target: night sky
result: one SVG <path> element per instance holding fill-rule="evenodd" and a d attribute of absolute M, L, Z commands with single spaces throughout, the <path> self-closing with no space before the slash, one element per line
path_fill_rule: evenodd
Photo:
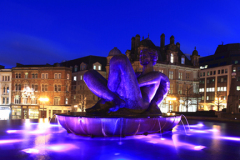
<path fill-rule="evenodd" d="M 149 33 L 149 37 L 158 47 L 160 43 L 160 36 L 163 32 L 166 37 L 165 41 L 168 45 L 170 36 L 174 34 L 175 42 L 180 42 L 182 51 L 190 55 L 196 46 L 200 56 L 206 56 L 214 53 L 218 45 L 232 43 L 240 43 L 240 1 L 213 0 L 204 1 L 186 0 L 182 1 L 178 0 L 157 0 L 153 1 L 139 0 L 134 1 L 128 0 L 107 0 L 99 1 L 77 0 L 73 1 L 69 0 L 48 0 L 44 1 L 26 0 L 22 1 L 0 0 L 0 65 L 4 65 L 8 68 L 16 66 L 16 63 L 29 64 L 42 64 L 59 62 L 78 58 L 89 55 L 106 56 L 113 47 L 118 47 L 123 54 L 127 49 L 131 49 L 131 38 L 137 34 L 146 38 Z"/>

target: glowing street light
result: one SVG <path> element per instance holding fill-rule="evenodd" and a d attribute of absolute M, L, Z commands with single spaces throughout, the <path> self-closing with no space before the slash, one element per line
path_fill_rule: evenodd
<path fill-rule="evenodd" d="M 49 101 L 49 98 L 39 98 L 40 102 L 44 103 L 43 104 L 43 113 L 44 113 L 44 104 Z M 43 118 L 45 118 L 44 115 L 44 114 L 43 114 Z"/>

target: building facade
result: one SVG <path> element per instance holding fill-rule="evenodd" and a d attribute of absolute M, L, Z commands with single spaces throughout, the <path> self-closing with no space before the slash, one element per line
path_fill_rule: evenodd
<path fill-rule="evenodd" d="M 163 113 L 170 112 L 186 112 L 184 111 L 194 112 L 198 110 L 198 105 L 200 98 L 198 93 L 199 83 L 199 78 L 198 74 L 199 70 L 199 56 L 197 51 L 195 47 L 195 49 L 190 57 L 187 57 L 180 49 L 180 42 L 175 44 L 173 35 L 170 38 L 170 43 L 166 45 L 165 42 L 165 36 L 163 33 L 160 37 L 160 46 L 157 46 L 148 38 L 140 40 L 140 36 L 137 35 L 131 39 L 131 50 L 127 50 L 125 53 L 131 62 L 134 70 L 136 74 L 141 74 L 143 68 L 140 63 L 139 58 L 141 50 L 146 49 L 155 49 L 158 53 L 158 60 L 153 70 L 161 72 L 168 76 L 170 81 L 170 88 L 168 96 L 159 106 Z M 107 58 L 107 67 L 106 65 L 107 76 L 109 72 L 109 64 L 111 57 L 120 52 L 115 48 Z"/>
<path fill-rule="evenodd" d="M 17 64 L 17 66 L 12 69 L 12 87 L 11 102 L 11 119 L 28 119 L 49 118 L 53 117 L 54 114 L 59 113 L 65 113 L 71 111 L 71 94 L 70 90 L 71 84 L 71 72 L 70 68 L 64 67 L 60 67 L 59 64 L 49 65 L 28 65 Z M 44 98 L 49 100 L 47 101 L 40 101 Z"/>
<path fill-rule="evenodd" d="M 239 104 L 240 90 L 240 43 L 233 44 L 229 44 L 223 45 L 223 44 L 218 46 L 215 52 L 215 54 L 208 56 L 200 58 L 200 67 L 201 71 L 199 72 L 200 80 L 199 90 L 202 94 L 201 109 L 204 110 L 213 110 L 220 111 L 225 108 L 228 113 L 238 113 L 240 108 Z"/>
<path fill-rule="evenodd" d="M 80 58 L 64 62 L 61 63 L 61 65 L 68 67 L 71 69 L 72 73 L 71 96 L 72 107 L 74 108 L 74 111 L 83 112 L 85 112 L 85 109 L 90 108 L 96 104 L 98 102 L 99 98 L 89 90 L 83 79 L 83 74 L 89 70 L 95 70 L 101 74 L 105 79 L 106 77 L 106 61 L 107 61 L 106 57 L 94 56 L 87 56 Z"/>
<path fill-rule="evenodd" d="M 11 91 L 12 87 L 11 83 L 12 75 L 11 69 L 5 69 L 2 67 L 3 69 L 0 69 L 0 101 L 0 120 L 7 120 L 10 118 L 11 108 L 10 110 L 11 96 Z"/>

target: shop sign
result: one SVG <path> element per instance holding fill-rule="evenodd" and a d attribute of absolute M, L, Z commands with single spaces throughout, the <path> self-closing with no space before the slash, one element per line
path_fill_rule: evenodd
<path fill-rule="evenodd" d="M 12 106 L 12 108 L 21 108 L 21 106 Z"/>
<path fill-rule="evenodd" d="M 23 109 L 27 109 L 27 106 L 22 106 Z"/>
<path fill-rule="evenodd" d="M 38 109 L 38 107 L 36 106 L 29 106 L 29 109 Z"/>

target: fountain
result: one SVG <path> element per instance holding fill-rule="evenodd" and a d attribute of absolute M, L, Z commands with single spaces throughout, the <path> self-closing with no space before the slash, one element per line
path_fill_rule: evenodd
<path fill-rule="evenodd" d="M 91 91 L 101 99 L 92 107 L 86 110 L 86 113 L 78 113 L 74 112 L 67 114 L 57 114 L 59 122 L 69 133 L 73 133 L 78 135 L 97 136 L 129 136 L 139 134 L 143 134 L 145 135 L 158 132 L 170 131 L 178 124 L 181 119 L 181 115 L 170 115 L 162 114 L 158 106 L 166 96 L 168 92 L 170 84 L 168 77 L 162 73 L 154 71 L 153 67 L 158 59 L 158 55 L 156 50 L 149 49 L 145 49 L 140 52 L 140 62 L 143 67 L 141 75 L 136 76 L 129 59 L 124 55 L 120 54 L 113 56 L 110 62 L 109 78 L 108 81 L 95 70 L 90 70 L 84 74 L 83 78 L 86 84 Z"/>

